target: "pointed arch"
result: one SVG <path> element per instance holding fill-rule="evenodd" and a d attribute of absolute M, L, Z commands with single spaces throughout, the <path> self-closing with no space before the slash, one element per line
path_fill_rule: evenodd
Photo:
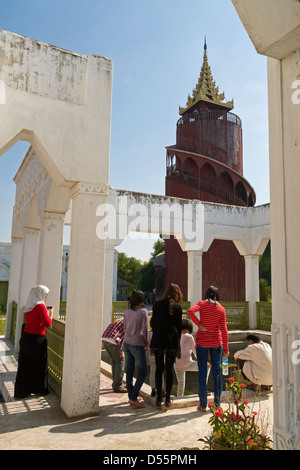
<path fill-rule="evenodd" d="M 253 197 L 252 193 L 250 193 L 248 199 L 248 205 L 249 207 L 253 207 L 254 205 Z"/>
<path fill-rule="evenodd" d="M 233 181 L 231 177 L 227 171 L 223 171 L 220 175 L 218 179 L 218 186 L 224 190 L 228 192 L 233 194 L 234 192 L 234 185 Z"/>
<path fill-rule="evenodd" d="M 217 183 L 217 176 L 215 171 L 211 164 L 207 163 L 205 163 L 202 167 L 200 171 L 200 179 L 216 185 Z"/>
<path fill-rule="evenodd" d="M 192 176 L 198 178 L 199 176 L 199 168 L 197 164 L 193 158 L 189 157 L 185 160 L 185 161 L 183 165 L 183 173 L 188 174 L 186 175 Z"/>
<path fill-rule="evenodd" d="M 235 189 L 235 193 L 236 197 L 240 199 L 247 205 L 248 200 L 247 196 L 247 192 L 246 189 L 244 185 L 240 180 L 236 185 Z"/>

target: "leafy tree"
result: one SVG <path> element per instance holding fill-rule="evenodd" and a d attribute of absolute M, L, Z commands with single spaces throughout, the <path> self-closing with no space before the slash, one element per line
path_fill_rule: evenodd
<path fill-rule="evenodd" d="M 148 291 L 152 292 L 155 287 L 155 272 L 154 259 L 158 254 L 163 252 L 165 248 L 165 244 L 161 235 L 154 243 L 150 258 L 148 262 L 143 262 L 133 257 L 128 257 L 125 253 L 121 252 L 118 253 L 118 275 L 131 282 L 132 286 L 131 290 L 135 289 L 139 289 L 143 291 Z"/>
<path fill-rule="evenodd" d="M 132 289 L 136 289 L 138 288 L 141 276 L 141 272 L 144 265 L 145 264 L 133 257 L 128 257 L 124 252 L 118 252 L 118 275 L 131 282 L 132 284 Z"/>
<path fill-rule="evenodd" d="M 155 273 L 154 258 L 165 250 L 165 242 L 160 234 L 160 238 L 155 241 L 153 247 L 153 251 L 151 252 L 150 259 L 145 265 L 142 269 L 140 284 L 140 288 L 144 291 L 148 291 L 152 292 L 155 287 Z"/>
<path fill-rule="evenodd" d="M 154 264 L 153 259 L 150 259 L 144 266 L 142 269 L 140 281 L 139 286 L 140 288 L 143 292 L 148 291 L 152 292 L 155 287 L 155 268 Z"/>
<path fill-rule="evenodd" d="M 163 252 L 164 252 L 165 248 L 165 242 L 162 237 L 162 235 L 160 235 L 160 238 L 155 241 L 153 246 L 153 250 L 151 254 L 151 258 L 153 259 L 155 257 L 159 254 Z"/>
<path fill-rule="evenodd" d="M 270 240 L 262 256 L 260 256 L 259 263 L 259 269 L 260 289 L 260 301 L 271 301 L 271 245 Z"/>
<path fill-rule="evenodd" d="M 268 281 L 269 285 L 271 285 L 271 247 L 270 240 L 262 256 L 260 256 L 259 263 L 259 277 Z"/>

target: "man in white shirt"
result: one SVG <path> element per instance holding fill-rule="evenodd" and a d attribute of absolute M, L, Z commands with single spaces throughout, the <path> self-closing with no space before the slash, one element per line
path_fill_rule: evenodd
<path fill-rule="evenodd" d="M 243 350 L 237 351 L 234 356 L 238 366 L 241 370 L 244 377 L 252 383 L 246 388 L 255 389 L 259 387 L 263 390 L 269 390 L 272 385 L 272 350 L 269 344 L 260 340 L 259 336 L 254 334 L 249 334 L 246 339 L 248 342 L 248 346 Z"/>

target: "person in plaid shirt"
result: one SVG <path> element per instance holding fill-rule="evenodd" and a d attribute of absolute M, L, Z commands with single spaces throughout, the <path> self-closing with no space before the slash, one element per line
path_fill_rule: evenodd
<path fill-rule="evenodd" d="M 112 386 L 114 393 L 127 393 L 127 389 L 123 385 L 123 379 L 125 367 L 125 358 L 123 350 L 124 332 L 124 319 L 122 318 L 114 321 L 108 325 L 104 332 L 102 336 L 102 341 L 104 347 L 111 359 L 112 371 L 112 380 L 113 378 Z"/>

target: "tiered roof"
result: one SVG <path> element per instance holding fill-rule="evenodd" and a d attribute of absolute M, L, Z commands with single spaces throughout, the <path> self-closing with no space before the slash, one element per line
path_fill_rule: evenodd
<path fill-rule="evenodd" d="M 187 103 L 185 107 L 179 107 L 179 114 L 182 115 L 196 104 L 202 101 L 215 104 L 229 109 L 233 109 L 234 105 L 233 100 L 226 102 L 222 101 L 225 99 L 224 93 L 219 93 L 219 88 L 216 84 L 213 78 L 210 66 L 209 66 L 207 54 L 207 45 L 205 39 L 204 49 L 204 53 L 203 62 L 198 82 L 192 93 L 192 96 L 188 95 Z"/>

